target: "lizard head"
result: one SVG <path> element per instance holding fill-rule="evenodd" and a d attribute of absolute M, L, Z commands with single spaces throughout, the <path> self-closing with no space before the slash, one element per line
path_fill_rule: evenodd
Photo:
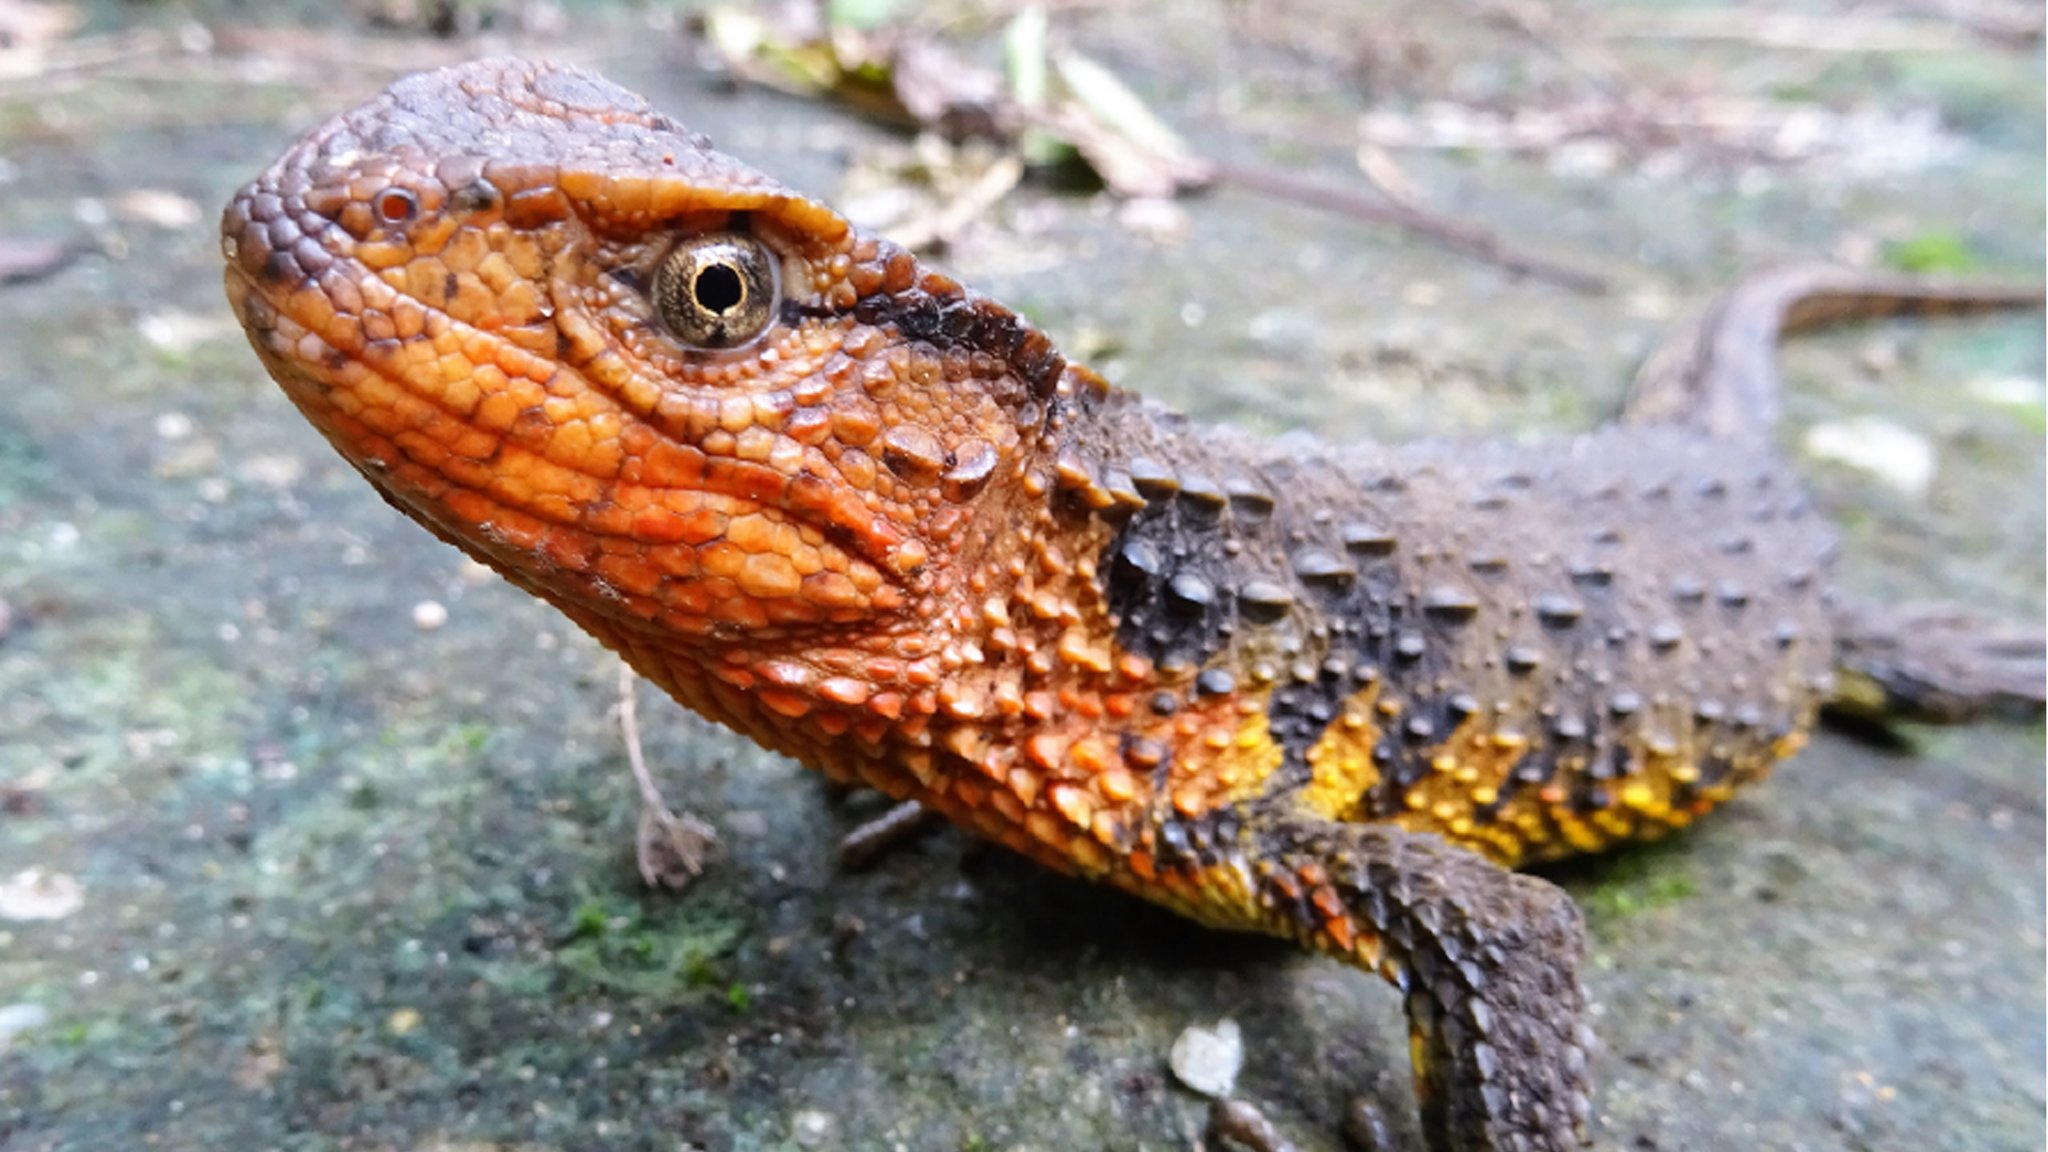
<path fill-rule="evenodd" d="M 269 371 L 323 434 L 400 509 L 585 623 L 707 642 L 820 641 L 820 629 L 919 628 L 939 603 L 962 601 L 975 551 L 1000 531 L 1012 498 L 1044 482 L 1050 427 L 1078 375 L 1030 325 L 809 199 L 723 155 L 625 90 L 581 71 L 517 60 L 490 60 L 409 78 L 312 132 L 233 198 L 222 219 L 228 297 Z"/>

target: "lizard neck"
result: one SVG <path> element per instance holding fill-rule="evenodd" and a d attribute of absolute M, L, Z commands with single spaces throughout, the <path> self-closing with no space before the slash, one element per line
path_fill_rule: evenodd
<path fill-rule="evenodd" d="M 1158 471 L 1186 472 L 1186 462 L 1159 449 L 1189 442 L 1178 416 L 1107 387 L 1087 369 L 1069 368 L 1045 430 L 1012 486 L 994 490 L 954 540 L 932 550 L 944 567 L 932 573 L 920 598 L 898 617 L 775 648 L 687 643 L 559 606 L 679 702 L 832 776 L 931 804 L 967 825 L 1058 868 L 1099 873 L 1132 853 L 1151 809 L 1164 804 L 1194 816 L 1254 788 L 1280 762 L 1255 701 L 1202 669 L 1200 643 L 1179 636 L 1148 643 L 1131 630 L 1166 628 L 1145 591 L 1169 576 L 1128 541 L 1163 497 Z M 1203 634 L 1229 630 L 1227 594 L 1193 621 Z M 1175 548 L 1206 548 L 1199 535 L 1184 535 Z"/>

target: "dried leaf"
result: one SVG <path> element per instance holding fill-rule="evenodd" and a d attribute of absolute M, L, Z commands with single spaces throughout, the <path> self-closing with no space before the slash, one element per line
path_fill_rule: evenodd
<path fill-rule="evenodd" d="M 976 139 L 1006 141 L 1013 134 L 1008 126 L 1010 106 L 998 77 L 992 71 L 971 66 L 943 46 L 924 37 L 904 37 L 895 48 L 892 87 L 897 101 L 919 125 L 933 129 L 954 142 Z"/>
<path fill-rule="evenodd" d="M 1054 53 L 1051 62 L 1065 92 L 1049 122 L 1080 154 L 1114 194 L 1128 198 L 1167 198 L 1206 183 L 1211 177 L 1210 166 L 1191 151 L 1177 135 L 1151 112 L 1136 94 L 1102 66 L 1074 52 Z"/>
<path fill-rule="evenodd" d="M 0 0 L 0 77 L 22 78 L 40 75 L 44 71 L 47 49 L 71 34 L 82 22 L 83 16 L 73 5 L 36 2 L 32 0 Z"/>
<path fill-rule="evenodd" d="M 201 222 L 204 212 L 196 201 L 174 192 L 152 188 L 137 188 L 118 194 L 110 202 L 114 215 L 125 221 L 148 224 L 165 229 L 180 229 L 194 226 Z"/>
<path fill-rule="evenodd" d="M 77 254 L 76 247 L 66 242 L 34 238 L 17 238 L 0 236 L 0 284 L 22 283 L 48 276 L 68 264 Z"/>
<path fill-rule="evenodd" d="M 880 29 L 895 19 L 901 6 L 899 0 L 828 0 L 826 7 L 826 21 L 832 28 L 848 28 L 866 31 Z"/>
<path fill-rule="evenodd" d="M 1051 96 L 1051 76 L 1047 47 L 1047 22 L 1044 8 L 1034 4 L 1020 11 L 1006 26 L 1003 45 L 1006 80 L 1010 97 L 1023 112 L 1026 122 L 1017 143 L 1025 162 L 1042 167 L 1065 163 L 1077 155 L 1072 144 L 1039 124 L 1047 117 Z"/>

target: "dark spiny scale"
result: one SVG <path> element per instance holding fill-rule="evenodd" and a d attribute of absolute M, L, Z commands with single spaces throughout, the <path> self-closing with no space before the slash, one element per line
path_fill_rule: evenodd
<path fill-rule="evenodd" d="M 1111 468 L 1105 472 L 1103 479 L 1104 486 L 1118 506 L 1126 513 L 1134 512 L 1145 505 L 1147 499 L 1138 488 L 1129 472 L 1119 468 Z"/>
<path fill-rule="evenodd" d="M 1467 622 L 1477 615 L 1481 607 L 1479 599 L 1468 589 L 1457 585 L 1441 584 L 1430 588 L 1422 598 L 1422 610 L 1429 617 L 1440 622 L 1455 624 Z"/>
<path fill-rule="evenodd" d="M 1170 818 L 1160 824 L 1156 834 L 1155 850 L 1162 866 L 1182 866 L 1192 862 L 1191 839 L 1187 822 L 1178 818 Z"/>
<path fill-rule="evenodd" d="M 1041 402 L 1052 397 L 1067 363 L 1043 335 L 1009 309 L 950 281 L 929 274 L 918 284 L 899 292 L 878 291 L 855 301 L 850 314 L 862 323 L 876 326 L 893 325 L 899 333 L 941 352 L 953 349 L 984 353 L 1004 362 Z M 901 252 L 883 242 L 884 260 Z"/>
<path fill-rule="evenodd" d="M 1704 602 L 1706 591 L 1704 583 L 1690 575 L 1679 575 L 1670 581 L 1670 590 L 1673 600 L 1681 606 L 1694 606 Z"/>
<path fill-rule="evenodd" d="M 1358 569 L 1322 548 L 1308 547 L 1297 552 L 1292 559 L 1292 568 L 1297 578 L 1314 588 L 1327 593 L 1343 593 L 1358 576 Z"/>
<path fill-rule="evenodd" d="M 1178 496 L 1182 505 L 1193 512 L 1212 517 L 1219 515 L 1229 504 L 1228 496 L 1218 484 L 1206 475 L 1195 473 L 1181 476 Z"/>
<path fill-rule="evenodd" d="M 1570 596 L 1554 593 L 1544 593 L 1537 596 L 1532 605 L 1539 620 L 1546 625 L 1558 629 L 1568 628 L 1578 623 L 1584 615 L 1585 608 L 1582 602 Z"/>
<path fill-rule="evenodd" d="M 1574 810 L 1581 815 L 1587 815 L 1606 810 L 1613 805 L 1613 793 L 1605 784 L 1589 777 L 1582 779 L 1579 786 L 1575 791 L 1572 802 Z"/>
<path fill-rule="evenodd" d="M 1393 535 L 1385 529 L 1367 521 L 1358 521 L 1346 525 L 1341 533 L 1343 545 L 1348 552 L 1361 557 L 1385 557 L 1396 551 L 1397 543 Z"/>
<path fill-rule="evenodd" d="M 1578 586 L 1590 588 L 1605 588 L 1612 584 L 1614 576 L 1613 568 L 1603 561 L 1583 560 L 1571 565 L 1567 571 L 1572 582 Z"/>
<path fill-rule="evenodd" d="M 1217 591 L 1212 581 L 1194 571 L 1184 569 L 1174 572 L 1166 582 L 1166 605 L 1170 615 L 1189 618 L 1199 617 L 1211 610 L 1217 604 Z"/>
<path fill-rule="evenodd" d="M 1128 462 L 1128 471 L 1139 493 L 1148 499 L 1154 500 L 1169 499 L 1179 491 L 1179 479 L 1174 473 L 1155 461 L 1145 457 L 1135 457 Z"/>
<path fill-rule="evenodd" d="M 1690 786 L 1696 789 L 1706 789 L 1721 785 L 1733 774 L 1735 766 L 1731 757 L 1710 749 L 1699 754 L 1696 758 L 1697 780 Z"/>
<path fill-rule="evenodd" d="M 1575 712 L 1562 712 L 1553 719 L 1550 725 L 1550 732 L 1560 744 L 1568 745 L 1588 740 L 1589 731 L 1584 719 Z"/>
<path fill-rule="evenodd" d="M 1592 779 L 1604 781 L 1627 775 L 1632 768 L 1632 758 L 1629 748 L 1624 744 L 1614 744 L 1593 757 L 1588 766 L 1588 773 Z"/>
<path fill-rule="evenodd" d="M 1164 569 L 1164 561 L 1157 546 L 1153 541 L 1140 536 L 1126 537 L 1117 549 L 1115 562 L 1112 572 L 1112 589 L 1120 582 L 1149 582 L 1159 578 Z"/>
<path fill-rule="evenodd" d="M 1272 512 L 1275 506 L 1275 498 L 1263 482 L 1241 474 L 1236 474 L 1224 481 L 1224 489 L 1232 509 L 1246 524 L 1255 524 L 1264 521 Z"/>
<path fill-rule="evenodd" d="M 1245 584 L 1237 590 L 1238 611 L 1243 618 L 1256 624 L 1272 624 L 1286 618 L 1295 603 L 1295 597 L 1289 589 L 1275 581 L 1253 580 Z"/>
<path fill-rule="evenodd" d="M 1221 650 L 1237 606 L 1218 589 L 1231 577 L 1219 536 L 1223 528 L 1209 512 L 1191 512 L 1187 500 L 1155 499 L 1130 515 L 1111 542 L 1106 564 L 1100 566 L 1109 607 L 1117 622 L 1119 644 L 1165 667 L 1203 667 Z M 1177 484 L 1169 485 L 1167 469 L 1138 457 L 1129 464 L 1134 484 L 1149 495 L 1164 496 L 1181 490 Z"/>
<path fill-rule="evenodd" d="M 1539 785 L 1549 782 L 1560 767 L 1559 760 L 1562 751 L 1554 745 L 1545 744 L 1538 746 L 1518 760 L 1503 789 L 1503 796 L 1510 785 Z"/>

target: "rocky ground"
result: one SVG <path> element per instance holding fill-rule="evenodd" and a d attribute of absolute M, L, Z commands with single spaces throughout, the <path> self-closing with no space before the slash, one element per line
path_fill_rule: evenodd
<path fill-rule="evenodd" d="M 416 12 L 224 3 L 0 6 L 0 25 L 46 9 L 84 17 L 71 32 L 0 37 L 0 280 L 0 421 L 0 1147 L 210 1149 L 1171 1149 L 1200 1147 L 1204 1102 L 1172 1081 L 1165 1054 L 1185 1026 L 1231 1017 L 1246 1038 L 1240 1089 L 1306 1148 L 1331 1148 L 1343 1098 L 1363 1086 L 1413 1135 L 1397 998 L 1371 979 L 1260 941 L 1221 937 L 941 832 L 858 876 L 834 866 L 834 839 L 873 808 L 650 698 L 642 720 L 666 787 L 724 831 L 711 871 L 682 897 L 646 893 L 631 864 L 634 796 L 612 718 L 613 666 L 590 642 L 389 510 L 320 443 L 260 371 L 219 297 L 214 216 L 227 194 L 304 129 L 409 68 L 509 48 L 594 64 L 758 165 L 881 219 L 935 211 L 918 173 L 961 163 L 830 106 L 720 82 L 670 6 L 462 6 L 454 40 L 420 32 Z M 2043 64 L 2020 5 L 1356 5 L 1057 6 L 1052 31 L 1107 64 L 1206 154 L 1361 190 L 1359 139 L 1381 186 L 1612 278 L 1606 295 L 1579 294 L 1397 233 L 1228 189 L 1162 206 L 1034 179 L 955 235 L 942 261 L 1123 382 L 1210 417 L 1344 438 L 1555 434 L 1596 424 L 1659 329 L 1746 266 L 1792 256 L 2038 277 L 2043 259 Z M 1558 872 L 1591 917 L 1600 1148 L 2037 1150 L 2043 1142 L 2044 750 L 2040 724 L 1904 731 L 1889 745 L 1826 735 L 1776 779 L 1677 841 Z M 2043 322 L 2029 316 L 1856 328 L 1793 348 L 1787 444 L 1849 532 L 1847 579 L 1865 595 L 1958 598 L 2039 627 L 2044 577 Z M 988 18 L 951 27 L 982 44 Z"/>

